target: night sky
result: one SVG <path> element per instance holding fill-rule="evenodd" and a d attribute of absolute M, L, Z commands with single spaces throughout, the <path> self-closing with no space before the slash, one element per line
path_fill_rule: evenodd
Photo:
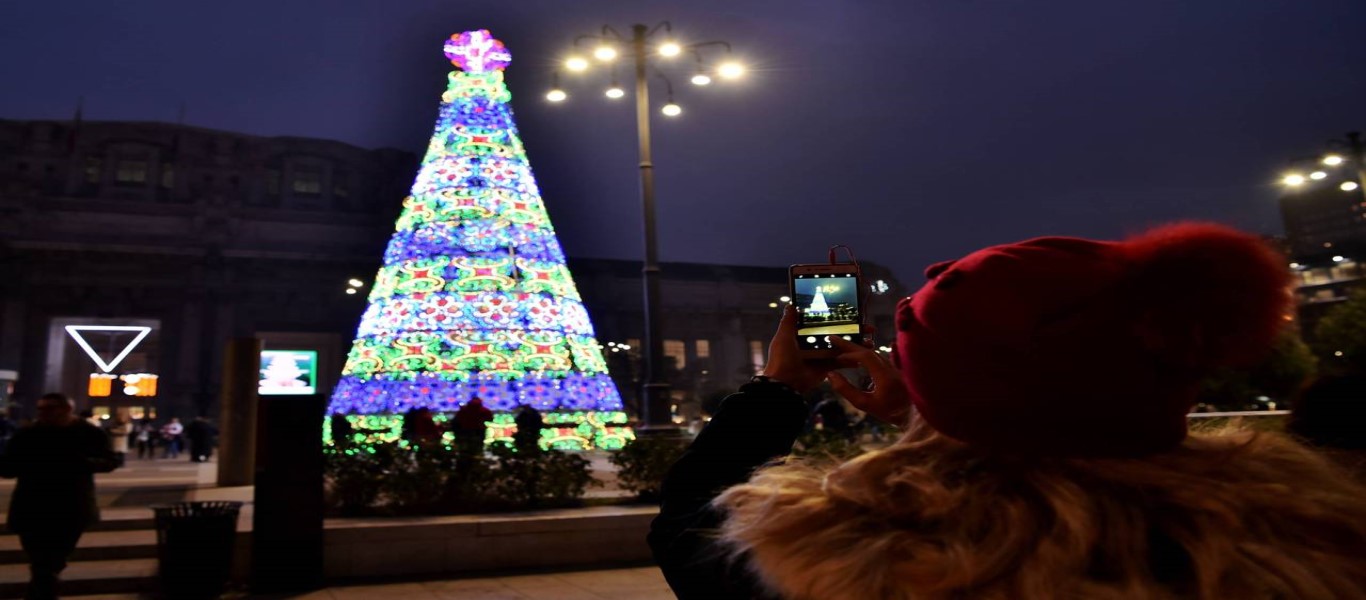
<path fill-rule="evenodd" d="M 105 0 L 7 3 L 0 14 L 0 119 L 69 118 L 83 94 L 87 120 L 175 120 L 182 101 L 191 125 L 255 134 L 331 138 L 362 146 L 423 151 L 450 66 L 440 51 L 450 33 L 488 27 L 514 54 L 509 77 L 519 124 L 544 196 L 568 254 L 638 259 L 641 243 L 632 102 L 603 98 L 604 71 L 565 81 L 571 100 L 555 106 L 542 99 L 551 74 L 576 34 L 669 18 L 680 41 L 728 40 L 753 71 L 743 82 L 698 89 L 687 83 L 687 69 L 673 71 L 682 117 L 654 119 L 663 259 L 767 265 L 821 261 L 829 243 L 850 243 L 861 257 L 887 264 L 911 284 L 923 265 L 986 245 L 1040 235 L 1118 236 L 1171 218 L 1211 218 L 1269 234 L 1280 232 L 1275 181 L 1290 159 L 1318 152 L 1324 140 L 1366 126 L 1366 5 L 1362 0 L 1086 1 L 813 1 L 578 2 L 566 0 L 452 1 L 208 2 Z"/>

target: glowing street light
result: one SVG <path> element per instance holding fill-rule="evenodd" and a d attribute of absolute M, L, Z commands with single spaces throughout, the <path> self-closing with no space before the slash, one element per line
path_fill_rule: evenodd
<path fill-rule="evenodd" d="M 590 66 L 587 60 L 578 56 L 569 57 L 565 62 L 565 66 L 568 70 L 576 72 L 584 71 Z"/>
<path fill-rule="evenodd" d="M 355 295 L 358 291 L 354 288 L 347 288 L 345 291 L 346 294 L 351 295 Z"/>
<path fill-rule="evenodd" d="M 1309 174 L 1309 178 L 1313 180 L 1321 180 L 1327 177 L 1327 173 L 1323 171 L 1315 171 Z"/>
<path fill-rule="evenodd" d="M 617 58 L 619 52 L 612 46 L 603 45 L 596 48 L 593 52 L 593 56 L 599 60 L 605 62 L 611 61 Z"/>
<path fill-rule="evenodd" d="M 1285 175 L 1282 179 L 1282 183 L 1288 186 L 1296 187 L 1305 184 L 1306 178 L 1302 175 L 1293 173 Z"/>
<path fill-rule="evenodd" d="M 670 395 L 663 350 L 661 292 L 654 190 L 654 164 L 652 156 L 649 84 L 653 77 L 661 78 L 667 86 L 668 102 L 658 107 L 665 117 L 677 117 L 683 110 L 672 98 L 672 85 L 666 72 L 670 69 L 688 68 L 675 60 L 686 53 L 697 59 L 690 77 L 694 85 L 704 86 L 711 83 L 711 76 L 704 72 L 704 53 L 721 46 L 728 57 L 732 49 L 726 41 L 711 41 L 683 44 L 673 39 L 671 23 L 662 22 L 654 26 L 635 24 L 626 36 L 610 26 L 603 26 L 599 32 L 578 36 L 574 41 L 576 55 L 586 53 L 598 61 L 609 62 L 625 58 L 635 74 L 634 100 L 636 107 L 636 127 L 638 139 L 640 186 L 644 227 L 644 309 L 645 332 L 643 353 L 645 372 L 640 414 L 646 428 L 671 428 Z M 611 100 L 623 99 L 627 92 L 618 84 L 616 66 L 612 67 L 611 86 L 604 90 L 604 95 Z M 745 70 L 737 63 L 725 62 L 716 73 L 724 77 L 739 77 Z M 629 346 L 618 344 L 611 351 L 627 350 Z M 571 70 L 583 64 L 564 64 Z M 551 92 L 561 89 L 555 84 Z"/>
<path fill-rule="evenodd" d="M 551 102 L 559 102 L 563 101 L 567 98 L 567 94 L 564 90 L 556 88 L 549 91 L 546 95 L 546 99 Z"/>
<path fill-rule="evenodd" d="M 1342 262 L 1346 260 L 1344 256 L 1338 255 L 1336 255 L 1332 257 L 1333 262 Z"/>
<path fill-rule="evenodd" d="M 1358 183 L 1354 181 L 1345 181 L 1340 184 L 1339 188 L 1340 190 L 1349 192 L 1357 190 L 1360 187 Z"/>
<path fill-rule="evenodd" d="M 1325 165 L 1330 166 L 1339 166 L 1344 162 L 1344 158 L 1340 155 L 1335 154 L 1331 154 L 1323 157 L 1321 162 Z"/>
<path fill-rule="evenodd" d="M 745 73 L 745 69 L 739 62 L 729 61 L 718 66 L 717 71 L 720 76 L 727 79 L 735 79 L 740 77 Z"/>
<path fill-rule="evenodd" d="M 348 281 L 348 285 L 352 287 L 357 288 L 361 287 L 365 284 L 361 279 L 353 278 Z"/>

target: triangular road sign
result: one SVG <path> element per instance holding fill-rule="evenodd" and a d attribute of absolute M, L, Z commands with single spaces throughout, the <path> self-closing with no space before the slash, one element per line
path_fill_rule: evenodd
<path fill-rule="evenodd" d="M 64 328 L 68 333 L 105 374 L 111 371 L 150 333 L 152 328 L 145 326 L 109 326 L 87 325 L 69 325 Z M 81 335 L 81 331 L 102 332 L 136 332 L 136 337 L 111 361 L 106 363 Z"/>

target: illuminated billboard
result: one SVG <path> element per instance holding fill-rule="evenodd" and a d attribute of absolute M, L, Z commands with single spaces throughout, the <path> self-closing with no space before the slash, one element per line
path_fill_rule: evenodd
<path fill-rule="evenodd" d="M 261 352 L 259 390 L 259 395 L 311 395 L 317 393 L 317 352 L 309 350 L 265 350 Z"/>

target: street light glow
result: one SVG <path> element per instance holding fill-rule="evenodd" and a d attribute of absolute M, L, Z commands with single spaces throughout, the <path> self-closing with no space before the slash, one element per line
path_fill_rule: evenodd
<path fill-rule="evenodd" d="M 613 99 L 617 99 L 622 98 L 625 94 L 624 90 L 620 87 L 615 85 L 610 87 L 605 91 L 605 95 L 609 98 Z"/>
<path fill-rule="evenodd" d="M 348 281 L 348 283 L 351 287 L 355 287 L 357 288 L 363 286 L 364 284 L 362 280 L 355 278 L 353 278 Z"/>
<path fill-rule="evenodd" d="M 1329 166 L 1337 166 L 1343 163 L 1344 161 L 1343 157 L 1335 154 L 1327 155 L 1322 159 L 1322 164 Z"/>
<path fill-rule="evenodd" d="M 1288 186 L 1299 186 L 1305 183 L 1306 179 L 1303 175 L 1291 173 L 1283 177 L 1282 183 Z"/>
<path fill-rule="evenodd" d="M 546 95 L 546 99 L 551 102 L 561 102 L 567 98 L 567 93 L 561 89 L 551 89 Z"/>
<path fill-rule="evenodd" d="M 589 62 L 585 59 L 578 56 L 568 58 L 565 62 L 565 65 L 568 70 L 578 72 L 586 70 L 589 66 Z"/>
<path fill-rule="evenodd" d="M 1335 262 L 1343 262 L 1346 258 L 1340 255 L 1336 255 L 1331 258 Z"/>
<path fill-rule="evenodd" d="M 682 111 L 680 106 L 672 102 L 670 102 L 661 107 L 661 112 L 665 115 L 671 117 L 678 116 Z"/>
<path fill-rule="evenodd" d="M 1315 180 L 1321 180 L 1327 177 L 1327 173 L 1322 171 L 1315 171 L 1309 174 L 1309 178 Z"/>
<path fill-rule="evenodd" d="M 668 57 L 673 57 L 679 55 L 682 51 L 682 47 L 676 43 L 671 41 L 663 43 L 659 46 L 658 51 L 661 56 Z"/>
<path fill-rule="evenodd" d="M 779 304 L 775 303 L 771 303 L 773 302 L 769 303 L 769 308 L 777 308 Z"/>
<path fill-rule="evenodd" d="M 345 293 L 349 295 L 353 295 L 357 293 L 357 290 L 354 288 L 346 288 Z"/>
<path fill-rule="evenodd" d="M 1348 192 L 1353 191 L 1359 188 L 1359 184 L 1354 181 L 1346 181 L 1341 183 L 1339 187 L 1342 191 L 1346 191 Z"/>
<path fill-rule="evenodd" d="M 593 53 L 594 57 L 602 61 L 606 62 L 614 60 L 618 55 L 617 50 L 613 47 L 604 45 L 596 48 Z"/>
<path fill-rule="evenodd" d="M 737 62 L 731 61 L 720 64 L 717 70 L 718 74 L 724 78 L 730 79 L 734 79 L 738 78 L 744 74 L 745 70 L 743 66 Z"/>
<path fill-rule="evenodd" d="M 709 85 L 712 81 L 711 77 L 703 73 L 699 73 L 692 76 L 691 83 L 695 85 L 702 86 Z"/>

